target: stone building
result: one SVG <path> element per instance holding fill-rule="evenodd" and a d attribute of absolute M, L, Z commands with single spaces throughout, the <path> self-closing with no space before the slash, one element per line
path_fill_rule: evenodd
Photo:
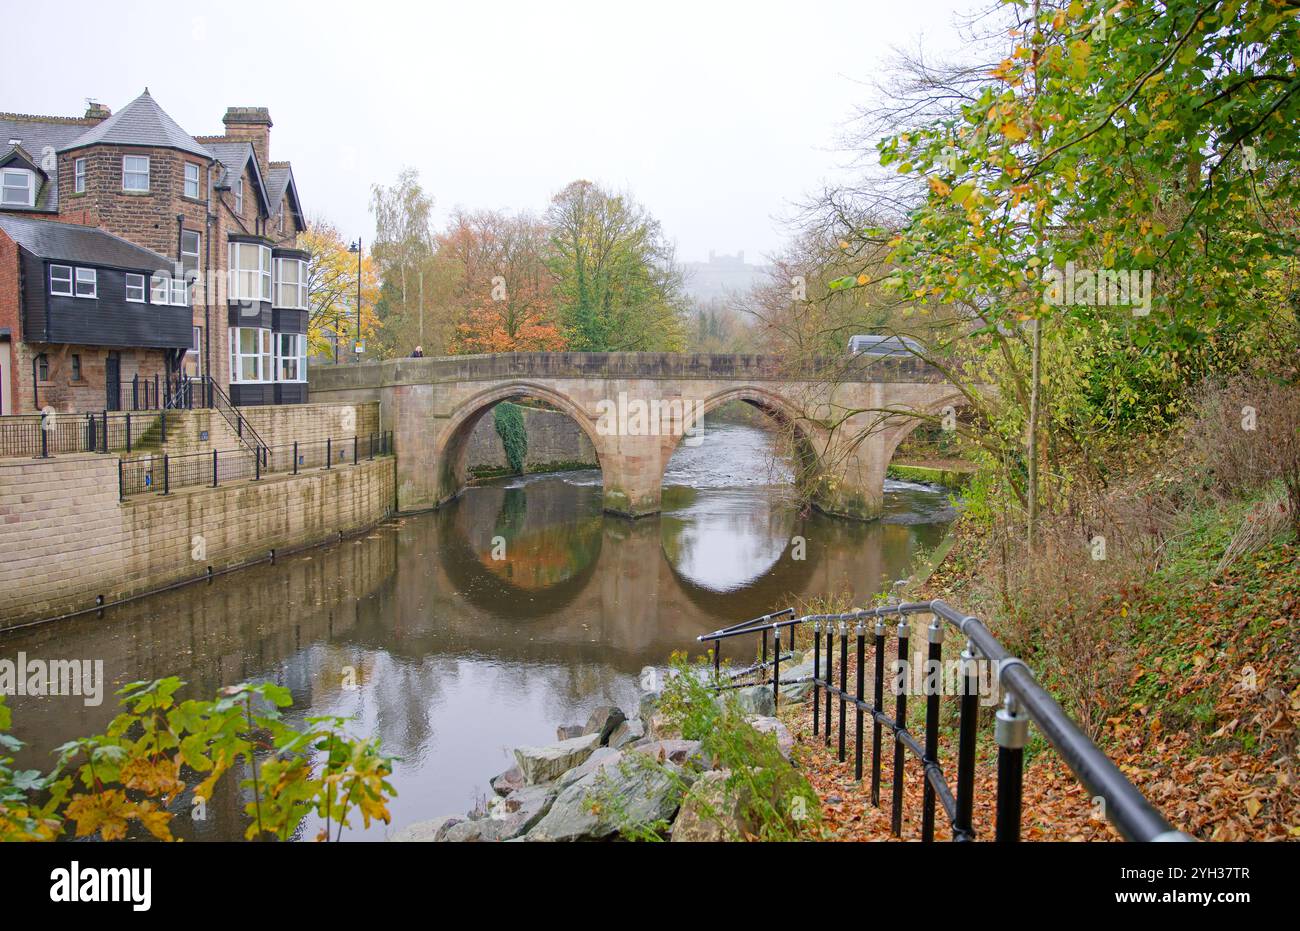
<path fill-rule="evenodd" d="M 224 135 L 192 137 L 146 91 L 115 114 L 94 102 L 80 118 L 0 113 L 0 414 L 28 413 L 50 407 L 62 413 L 153 406 L 185 376 L 209 378 L 237 404 L 301 403 L 306 400 L 307 254 L 296 247 L 306 224 L 289 162 L 270 160 L 271 119 L 265 107 L 229 107 L 224 117 Z"/>

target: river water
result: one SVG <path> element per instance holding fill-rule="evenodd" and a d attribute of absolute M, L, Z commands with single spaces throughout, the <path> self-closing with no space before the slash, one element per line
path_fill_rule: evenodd
<path fill-rule="evenodd" d="M 789 468 L 775 453 L 772 435 L 753 426 L 709 423 L 701 446 L 680 448 L 666 471 L 662 515 L 633 521 L 602 515 L 600 472 L 583 471 L 500 480 L 468 489 L 457 501 L 435 512 L 392 520 L 363 536 L 80 618 L 0 636 L 0 658 L 102 659 L 107 683 L 103 705 L 87 708 L 80 697 L 10 697 L 15 735 L 28 743 L 17 764 L 49 770 L 52 748 L 72 738 L 104 731 L 115 710 L 113 690 L 128 682 L 176 674 L 189 683 L 180 695 L 211 697 L 222 685 L 270 679 L 292 690 L 294 719 L 323 714 L 351 715 L 358 733 L 379 733 L 386 751 L 396 756 L 392 826 L 372 826 L 365 839 L 379 839 L 416 821 L 467 810 L 490 791 L 486 778 L 510 766 L 512 746 L 552 742 L 557 723 L 582 723 L 590 707 L 606 701 L 634 708 L 640 668 L 664 663 L 673 650 L 699 651 L 696 635 L 816 595 L 841 592 L 861 602 L 907 572 L 919 547 L 934 548 L 954 515 L 945 492 L 909 483 L 887 482 L 884 519 L 864 524 L 801 513 L 788 496 Z M 203 821 L 175 818 L 174 833 L 192 839 L 238 839 L 245 823 L 234 779 L 225 778 Z M 354 670 L 356 688 L 344 687 L 347 668 Z"/>

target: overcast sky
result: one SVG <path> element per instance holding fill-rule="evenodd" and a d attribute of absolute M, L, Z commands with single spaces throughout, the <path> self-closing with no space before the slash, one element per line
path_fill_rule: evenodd
<path fill-rule="evenodd" d="M 857 0 L 853 2 L 722 3 L 715 0 L 583 3 L 464 0 L 454 3 L 297 3 L 228 1 L 195 14 L 196 5 L 80 1 L 56 4 L 60 25 L 51 29 L 50 8 L 18 6 L 6 15 L 31 20 L 31 42 L 7 29 L 1 111 L 79 116 L 89 96 L 118 110 L 148 86 L 155 99 L 192 135 L 217 134 L 227 105 L 267 105 L 273 118 L 271 158 L 291 160 L 307 213 L 330 218 L 348 237 L 374 231 L 368 208 L 370 185 L 391 182 L 404 165 L 417 168 L 441 219 L 454 206 L 544 210 L 551 196 L 572 179 L 587 178 L 632 193 L 659 218 L 683 261 L 744 249 L 750 262 L 780 247 L 786 235 L 779 221 L 802 196 L 835 176 L 847 159 L 837 142 L 854 107 L 869 101 L 869 82 L 895 47 L 959 48 L 953 14 L 971 9 L 973 0 Z"/>

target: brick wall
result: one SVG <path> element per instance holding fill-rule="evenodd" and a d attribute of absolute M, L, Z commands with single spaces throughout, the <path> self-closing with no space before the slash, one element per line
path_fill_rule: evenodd
<path fill-rule="evenodd" d="M 185 489 L 167 496 L 149 495 L 118 502 L 116 457 L 72 455 L 43 461 L 0 461 L 0 627 L 94 607 L 99 594 L 108 603 L 173 583 L 238 566 L 266 556 L 271 548 L 286 549 L 327 541 L 378 522 L 391 512 L 394 498 L 394 462 L 390 457 L 345 467 L 222 487 Z M 203 538 L 203 559 L 195 558 L 196 536 Z"/>
<path fill-rule="evenodd" d="M 380 430 L 378 401 L 353 404 L 312 403 L 301 405 L 240 407 L 241 413 L 268 445 L 285 445 L 295 441 L 304 442 L 323 441 L 328 438 L 338 439 L 356 436 L 365 437 Z"/>

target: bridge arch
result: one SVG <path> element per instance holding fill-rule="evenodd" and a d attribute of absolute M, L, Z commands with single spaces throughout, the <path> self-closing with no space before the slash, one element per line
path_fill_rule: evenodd
<path fill-rule="evenodd" d="M 946 408 L 951 407 L 955 409 L 969 406 L 970 402 L 966 395 L 955 389 L 951 390 L 921 405 L 919 411 L 910 416 L 897 425 L 889 429 L 882 438 L 882 458 L 884 466 L 887 470 L 899 445 L 919 427 L 929 419 L 941 414 Z"/>
<path fill-rule="evenodd" d="M 543 384 L 529 380 L 513 380 L 508 382 L 494 385 L 465 399 L 459 403 L 434 442 L 435 460 L 440 466 L 437 478 L 437 493 L 439 505 L 455 497 L 466 487 L 468 440 L 482 417 L 498 403 L 530 398 L 547 402 L 574 421 L 591 442 L 604 480 L 605 454 L 601 438 L 595 424 L 581 405 L 567 395 Z"/>

